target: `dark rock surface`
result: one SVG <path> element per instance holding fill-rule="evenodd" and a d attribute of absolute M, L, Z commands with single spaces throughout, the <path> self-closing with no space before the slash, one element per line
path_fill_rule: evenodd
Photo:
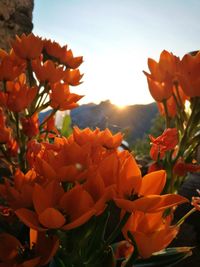
<path fill-rule="evenodd" d="M 32 18 L 32 14 L 34 5 L 34 0 L 1 0 L 0 3 L 0 48 L 1 48 L 8 51 L 10 50 L 10 40 L 14 39 L 16 34 L 20 36 L 23 32 L 27 34 L 31 32 L 33 28 Z"/>

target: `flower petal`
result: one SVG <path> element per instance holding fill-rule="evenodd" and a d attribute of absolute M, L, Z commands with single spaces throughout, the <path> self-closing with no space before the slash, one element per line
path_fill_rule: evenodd
<path fill-rule="evenodd" d="M 139 194 L 142 196 L 150 195 L 155 194 L 160 194 L 162 191 L 165 185 L 166 181 L 166 172 L 163 170 L 158 171 L 152 172 L 146 175 L 142 178 L 142 182 L 141 187 L 139 191 Z"/>
<path fill-rule="evenodd" d="M 45 195 L 45 191 L 40 185 L 36 184 L 35 185 L 33 192 L 33 197 L 32 197 L 35 210 L 38 214 L 39 214 L 45 210 L 46 208 L 50 207 L 49 199 L 48 198 L 46 194 Z"/>
<path fill-rule="evenodd" d="M 22 208 L 15 211 L 15 212 L 18 217 L 24 224 L 33 229 L 40 231 L 46 231 L 47 229 L 41 227 L 39 223 L 38 218 L 35 212 L 32 211 L 24 208 Z"/>
<path fill-rule="evenodd" d="M 77 219 L 68 224 L 67 224 L 61 228 L 64 230 L 70 230 L 80 226 L 87 222 L 96 212 L 96 210 L 94 209 L 93 209 L 89 210 L 89 211 L 85 213 Z"/>
<path fill-rule="evenodd" d="M 63 215 L 57 210 L 53 208 L 48 208 L 43 211 L 43 212 L 39 214 L 38 218 L 40 223 L 46 227 L 47 228 L 52 229 L 56 229 L 62 227 L 65 223 L 65 219 Z"/>

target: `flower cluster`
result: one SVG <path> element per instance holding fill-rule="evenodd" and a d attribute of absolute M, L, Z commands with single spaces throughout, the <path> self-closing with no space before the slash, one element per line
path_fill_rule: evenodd
<path fill-rule="evenodd" d="M 196 151 L 200 144 L 199 132 L 200 122 L 199 118 L 200 110 L 200 82 L 199 77 L 200 53 L 198 52 L 187 54 L 181 59 L 170 53 L 165 50 L 161 53 L 159 63 L 149 57 L 148 64 L 150 73 L 144 72 L 146 76 L 150 92 L 152 96 L 156 101 L 161 115 L 165 116 L 166 122 L 166 129 L 161 136 L 157 137 L 149 136 L 152 143 L 150 154 L 154 162 L 150 169 L 150 170 L 160 169 L 164 169 L 168 171 L 168 176 L 169 182 L 166 191 L 174 192 L 181 184 L 187 172 L 196 172 L 200 171 L 200 166 L 196 160 Z"/>
<path fill-rule="evenodd" d="M 82 57 L 74 57 L 71 50 L 67 50 L 67 46 L 61 47 L 58 43 L 48 40 L 44 40 L 32 34 L 27 36 L 23 34 L 20 39 L 18 36 L 12 43 L 12 48 L 9 54 L 0 49 L 0 79 L 1 83 L 0 98 L 0 110 L 1 132 L 0 136 L 1 150 L 6 159 L 5 164 L 13 166 L 17 165 L 19 161 L 15 158 L 19 155 L 21 156 L 20 166 L 24 171 L 27 166 L 22 166 L 25 162 L 24 154 L 27 141 L 43 132 L 43 138 L 51 132 L 55 133 L 54 120 L 54 115 L 57 110 L 67 110 L 77 107 L 77 102 L 82 96 L 70 92 L 69 86 L 75 86 L 79 84 L 82 77 L 78 69 L 79 66 L 82 62 Z M 38 114 L 49 106 L 52 108 L 48 117 L 41 123 L 39 123 Z"/>
<path fill-rule="evenodd" d="M 1 50 L 0 55 L 0 78 L 1 82 L 0 99 L 0 152 L 0 266 L 19 267 L 28 267 L 43 266 L 48 264 L 69 267 L 114 266 L 113 251 L 110 245 L 115 241 L 121 232 L 129 245 L 131 255 L 128 260 L 123 266 L 128 266 L 140 257 L 147 258 L 156 252 L 164 248 L 171 242 L 178 232 L 179 226 L 171 225 L 174 207 L 189 200 L 177 194 L 161 194 L 166 184 L 166 172 L 162 170 L 152 172 L 142 177 L 141 172 L 134 158 L 130 152 L 117 150 L 123 139 L 122 133 L 113 135 L 108 129 L 101 131 L 74 127 L 73 132 L 68 138 L 62 136 L 55 126 L 53 121 L 56 111 L 75 108 L 81 96 L 70 92 L 69 87 L 78 85 L 82 76 L 78 69 L 83 57 L 74 57 L 71 51 L 55 42 L 44 40 L 31 34 L 18 37 L 12 43 L 12 49 L 9 54 Z M 166 135 L 160 140 L 155 140 L 155 144 L 160 145 L 163 139 L 162 154 L 154 148 L 154 156 L 163 158 L 163 153 L 174 147 L 175 143 L 167 140 Z M 47 118 L 42 121 L 38 119 L 39 113 L 50 106 L 51 110 Z M 114 218 L 118 218 L 116 224 Z"/>

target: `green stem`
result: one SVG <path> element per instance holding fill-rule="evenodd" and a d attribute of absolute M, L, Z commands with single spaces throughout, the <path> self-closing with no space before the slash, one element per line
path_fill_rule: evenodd
<path fill-rule="evenodd" d="M 36 86 L 36 82 L 33 76 L 32 66 L 31 65 L 31 61 L 29 60 L 27 60 L 27 68 L 28 72 L 29 82 L 30 87 L 34 86 L 35 84 Z"/>
<path fill-rule="evenodd" d="M 2 145 L 0 145 L 0 149 L 5 158 L 8 163 L 9 166 L 10 164 L 14 167 L 16 167 L 16 165 L 11 159 L 9 155 L 8 155 L 6 150 L 4 146 Z"/>
<path fill-rule="evenodd" d="M 129 218 L 131 214 L 132 213 L 126 212 L 123 217 L 121 221 L 118 224 L 112 233 L 108 238 L 101 248 L 92 255 L 91 256 L 87 262 L 88 266 L 89 265 L 94 262 L 97 262 L 100 258 L 109 245 L 114 241 L 121 231 L 121 230 L 126 223 Z"/>
<path fill-rule="evenodd" d="M 133 267 L 134 265 L 133 266 L 134 261 L 138 258 L 139 253 L 137 245 L 135 240 L 133 236 L 129 230 L 128 232 L 128 236 L 130 239 L 134 248 L 134 251 L 133 252 L 126 262 L 124 266 L 125 267 Z"/>
<path fill-rule="evenodd" d="M 6 90 L 6 80 L 3 80 L 3 91 L 5 94 Z"/>
<path fill-rule="evenodd" d="M 105 247 L 106 246 L 110 244 L 112 244 L 112 243 L 117 237 L 120 233 L 122 229 L 128 220 L 131 214 L 132 213 L 126 212 L 122 219 L 118 224 L 112 233 L 108 238 L 105 243 Z"/>
<path fill-rule="evenodd" d="M 16 126 L 15 124 L 16 128 L 17 138 L 18 142 L 20 142 L 20 136 L 19 123 L 19 114 L 16 112 L 14 116 L 15 116 L 15 122 Z"/>
<path fill-rule="evenodd" d="M 193 106 L 192 104 L 193 108 L 192 106 L 192 112 L 189 118 L 186 129 L 188 133 L 188 136 L 193 128 L 193 121 L 196 114 L 196 112 L 198 104 L 198 99 L 196 96 L 193 100 Z"/>
<path fill-rule="evenodd" d="M 177 103 L 180 105 L 178 105 L 180 113 L 180 116 L 184 118 L 182 119 L 185 121 L 187 121 L 187 116 L 185 112 L 185 108 L 180 95 L 179 90 L 178 84 L 176 81 L 175 86 L 175 88 L 177 96 Z"/>
<path fill-rule="evenodd" d="M 54 109 L 46 119 L 40 124 L 39 128 L 41 129 L 44 124 L 56 113 L 58 109 Z"/>
<path fill-rule="evenodd" d="M 19 119 L 19 115 L 16 111 L 15 115 L 16 127 L 17 139 L 19 146 L 19 152 L 18 156 L 19 160 L 19 164 L 21 168 L 22 171 L 25 171 L 26 169 L 26 161 L 24 157 L 25 156 L 26 146 L 26 139 L 22 132 L 20 131 L 19 122 L 20 124 Z"/>
<path fill-rule="evenodd" d="M 165 99 L 162 101 L 164 108 L 165 113 L 166 117 L 165 115 L 166 119 L 166 128 L 169 128 L 170 126 L 170 119 L 167 106 L 167 100 Z"/>
<path fill-rule="evenodd" d="M 179 150 L 176 157 L 174 158 L 173 162 L 175 163 L 180 156 L 184 156 L 183 155 L 188 144 L 188 140 L 190 140 L 191 131 L 193 130 L 192 126 L 193 124 L 193 120 L 195 116 L 197 103 L 198 103 L 198 99 L 196 98 L 194 98 L 193 101 L 193 105 L 192 112 L 188 120 L 186 127 L 184 131 L 184 133 L 181 139 L 179 147 Z"/>
<path fill-rule="evenodd" d="M 176 224 L 177 227 L 179 227 L 190 215 L 196 211 L 196 208 L 195 207 L 193 208 L 180 219 Z"/>

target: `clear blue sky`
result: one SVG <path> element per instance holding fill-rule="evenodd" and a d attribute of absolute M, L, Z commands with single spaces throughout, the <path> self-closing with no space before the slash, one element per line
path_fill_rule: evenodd
<path fill-rule="evenodd" d="M 145 77 L 141 70 L 148 70 L 147 65 L 147 58 L 150 57 L 158 60 L 161 51 L 165 49 L 181 57 L 186 53 L 200 48 L 200 0 L 84 0 L 35 0 L 35 5 L 33 15 L 33 19 L 34 27 L 33 32 L 38 35 L 60 42 L 62 45 L 67 44 L 72 50 L 75 56 L 83 55 L 84 61 L 81 67 L 81 72 L 84 73 L 83 84 L 70 90 L 85 95 L 82 103 L 94 102 L 98 103 L 109 98 L 113 104 L 145 104 L 153 101 L 149 93 Z"/>

